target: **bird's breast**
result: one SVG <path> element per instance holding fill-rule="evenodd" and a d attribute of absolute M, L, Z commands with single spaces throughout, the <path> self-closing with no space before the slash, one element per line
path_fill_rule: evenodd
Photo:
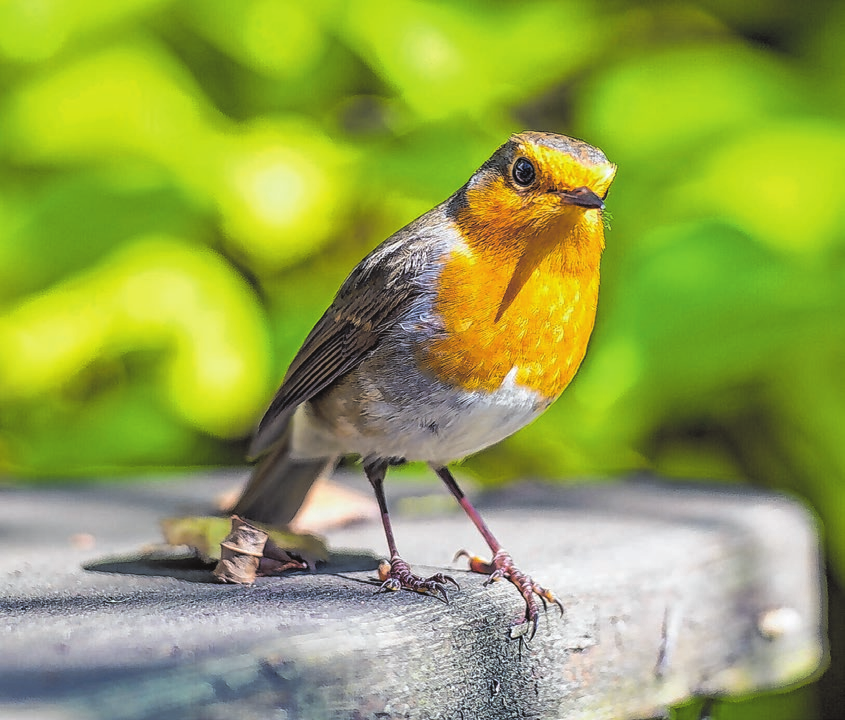
<path fill-rule="evenodd" d="M 480 253 L 464 246 L 453 250 L 444 262 L 433 307 L 443 329 L 421 351 L 421 362 L 441 380 L 471 391 L 479 390 L 492 392 L 500 388 L 508 378 L 550 400 L 556 398 L 572 380 L 585 354 L 595 320 L 599 285 L 598 257 L 594 262 L 573 264 L 561 246 L 551 246 L 516 257 L 492 253 Z"/>

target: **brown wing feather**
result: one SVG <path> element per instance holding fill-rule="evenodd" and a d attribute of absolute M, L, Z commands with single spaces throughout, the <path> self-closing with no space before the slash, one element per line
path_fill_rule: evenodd
<path fill-rule="evenodd" d="M 412 234 L 410 226 L 386 241 L 359 264 L 343 284 L 332 304 L 316 324 L 292 362 L 282 384 L 261 421 L 249 451 L 250 457 L 255 458 L 267 451 L 283 434 L 296 407 L 314 396 L 359 365 L 366 355 L 372 351 L 413 299 L 423 291 L 416 279 L 426 268 L 431 246 Z"/>

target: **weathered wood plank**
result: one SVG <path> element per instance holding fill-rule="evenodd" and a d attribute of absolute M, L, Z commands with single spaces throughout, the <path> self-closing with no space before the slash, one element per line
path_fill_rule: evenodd
<path fill-rule="evenodd" d="M 521 486 L 480 502 L 488 521 L 522 567 L 560 595 L 567 609 L 564 619 L 549 611 L 528 648 L 509 638 L 508 629 L 521 615 L 520 599 L 506 582 L 484 588 L 482 576 L 453 570 L 461 588 L 448 604 L 406 592 L 372 597 L 375 559 L 382 550 L 380 527 L 368 525 L 333 532 L 329 539 L 334 548 L 358 548 L 334 554 L 332 565 L 315 574 L 263 579 L 251 588 L 212 585 L 209 573 L 181 562 L 138 560 L 127 555 L 142 542 L 157 538 L 156 518 L 185 511 L 193 498 L 212 495 L 207 482 L 189 482 L 84 490 L 6 490 L 0 500 L 6 550 L 0 562 L 0 716 L 20 703 L 34 703 L 62 718 L 183 718 L 642 718 L 696 694 L 735 694 L 794 684 L 812 675 L 824 658 L 823 590 L 815 522 L 802 506 L 782 496 L 720 488 L 640 482 L 564 487 Z M 458 513 L 405 517 L 395 519 L 400 550 L 419 570 L 432 572 L 459 547 L 483 548 L 467 520 Z M 67 539 L 78 531 L 96 535 L 94 548 L 75 547 Z M 39 537 L 31 538 L 33 521 L 43 529 Z"/>

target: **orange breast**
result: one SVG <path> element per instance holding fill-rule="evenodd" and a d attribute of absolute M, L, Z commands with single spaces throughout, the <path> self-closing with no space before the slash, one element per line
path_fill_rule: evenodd
<path fill-rule="evenodd" d="M 550 399 L 556 398 L 570 382 L 584 357 L 595 319 L 599 285 L 599 262 L 604 237 L 592 238 L 593 233 L 603 231 L 599 219 L 598 228 L 569 226 L 566 237 L 539 237 L 521 248 L 510 246 L 475 248 L 468 246 L 454 250 L 442 270 L 435 307 L 445 325 L 446 333 L 427 348 L 424 360 L 439 378 L 468 390 L 492 391 L 498 388 L 512 369 L 516 368 L 516 382 Z"/>

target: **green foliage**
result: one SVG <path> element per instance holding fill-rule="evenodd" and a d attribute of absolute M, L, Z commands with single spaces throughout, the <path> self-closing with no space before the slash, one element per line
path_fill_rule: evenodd
<path fill-rule="evenodd" d="M 845 11 L 826 7 L 825 22 L 807 22 L 804 14 L 753 2 L 740 11 L 724 3 L 689 5 L 579 2 L 320 2 L 311 3 L 138 0 L 113 6 L 82 0 L 36 4 L 11 0 L 0 11 L 0 469 L 29 474 L 86 472 L 95 467 L 230 461 L 296 348 L 349 268 L 377 241 L 454 190 L 509 132 L 531 126 L 576 134 L 600 145 L 621 168 L 609 202 L 611 218 L 598 329 L 582 372 L 549 417 L 470 465 L 485 475 L 592 473 L 642 466 L 686 474 L 743 477 L 831 497 L 845 468 L 836 435 L 843 426 L 840 373 L 845 186 L 837 179 L 845 160 L 845 95 L 825 79 L 841 61 Z M 811 425 L 812 461 L 789 433 Z M 788 469 L 775 472 L 760 448 L 765 442 Z M 68 442 L 69 426 L 99 439 Z M 143 431 L 133 416 L 170 430 Z"/>

